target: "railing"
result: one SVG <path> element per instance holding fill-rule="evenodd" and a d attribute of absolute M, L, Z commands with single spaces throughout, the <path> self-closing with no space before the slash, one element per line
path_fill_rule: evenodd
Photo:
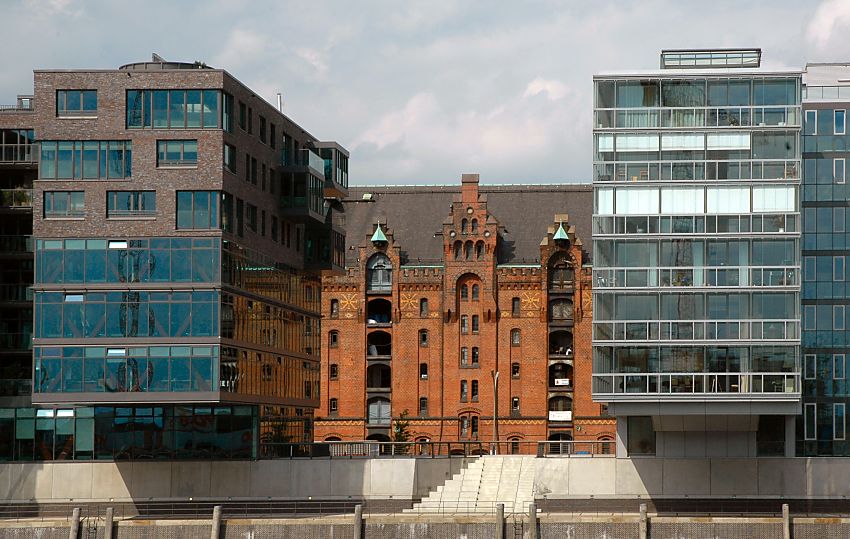
<path fill-rule="evenodd" d="M 26 235 L 0 235 L 0 253 L 8 252 L 21 253 L 33 253 L 33 241 L 32 236 Z"/>
<path fill-rule="evenodd" d="M 35 163 L 37 159 L 33 151 L 33 144 L 0 144 L 0 162 L 7 163 Z"/>
<path fill-rule="evenodd" d="M 534 455 L 538 457 L 557 456 L 614 456 L 614 441 L 573 441 L 569 440 L 541 441 L 467 441 L 445 442 L 385 442 L 366 440 L 347 442 L 283 443 L 261 443 L 260 458 L 347 458 L 392 458 L 396 457 L 436 458 L 473 457 L 485 455 Z"/>
<path fill-rule="evenodd" d="M 593 339 L 600 341 L 656 341 L 685 340 L 710 341 L 714 340 L 737 341 L 764 340 L 797 340 L 800 336 L 800 321 L 791 319 L 769 319 L 761 320 L 739 319 L 711 320 L 611 321 L 593 321 L 594 332 Z"/>
<path fill-rule="evenodd" d="M 0 207 L 32 208 L 32 189 L 2 189 L 0 192 Z"/>
<path fill-rule="evenodd" d="M 0 285 L 0 301 L 11 302 L 29 302 L 33 300 L 32 286 L 23 285 L 4 285 Z"/>
<path fill-rule="evenodd" d="M 752 396 L 781 394 L 792 398 L 800 396 L 800 374 L 784 372 L 764 373 L 701 373 L 675 372 L 673 373 L 625 373 L 593 374 L 593 394 L 610 396 L 629 395 L 699 394 L 730 398 L 734 398 L 738 395 Z"/>
<path fill-rule="evenodd" d="M 0 351 L 32 350 L 32 333 L 0 333 Z"/>
<path fill-rule="evenodd" d="M 325 161 L 317 154 L 310 149 L 302 148 L 299 155 L 294 152 L 283 150 L 281 157 L 281 165 L 285 167 L 288 166 L 307 166 L 315 170 L 322 179 L 324 179 Z"/>
<path fill-rule="evenodd" d="M 156 216 L 156 210 L 149 210 L 145 209 L 135 210 L 123 210 L 109 209 L 107 212 L 107 218 L 134 217 L 151 217 Z"/>
<path fill-rule="evenodd" d="M 745 215 L 719 214 L 675 215 L 641 215 L 619 216 L 597 214 L 593 216 L 593 236 L 633 234 L 658 234 L 662 235 L 679 234 L 715 234 L 732 233 L 736 234 L 757 233 L 775 233 L 782 234 L 799 232 L 798 227 L 799 219 L 798 214 L 790 213 Z"/>
<path fill-rule="evenodd" d="M 80 218 L 85 216 L 85 210 L 73 210 L 61 211 L 45 210 L 44 214 L 46 218 Z"/>
<path fill-rule="evenodd" d="M 799 285 L 799 266 L 673 266 L 602 268 L 593 268 L 594 281 L 596 288 L 647 287 L 707 287 L 711 286 L 730 287 L 782 287 Z"/>
<path fill-rule="evenodd" d="M 775 159 L 704 160 L 651 160 L 632 162 L 627 162 L 602 159 L 594 163 L 595 182 L 628 182 L 665 181 L 682 182 L 774 180 L 779 179 L 800 179 L 800 164 L 799 160 Z"/>
<path fill-rule="evenodd" d="M 624 129 L 647 128 L 661 128 L 684 129 L 712 127 L 735 128 L 754 126 L 776 126 L 799 127 L 801 118 L 799 104 L 789 106 L 730 106 L 708 107 L 644 107 L 595 109 L 596 128 L 619 128 Z"/>

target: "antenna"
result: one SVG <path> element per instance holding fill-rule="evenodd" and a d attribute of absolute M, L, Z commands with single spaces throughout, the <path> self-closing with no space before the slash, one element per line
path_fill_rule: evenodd
<path fill-rule="evenodd" d="M 283 101 L 282 100 L 282 95 L 279 91 L 276 95 L 277 95 L 277 107 L 280 113 L 281 112 L 282 112 Z"/>
<path fill-rule="evenodd" d="M 153 54 L 152 52 L 152 62 L 165 62 L 164 58 L 161 57 L 161 56 L 154 52 Z"/>

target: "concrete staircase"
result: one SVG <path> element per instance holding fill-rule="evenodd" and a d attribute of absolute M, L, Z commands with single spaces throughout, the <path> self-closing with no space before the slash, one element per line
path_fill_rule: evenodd
<path fill-rule="evenodd" d="M 529 503 L 534 501 L 534 480 L 536 469 L 536 456 L 483 456 L 474 461 L 406 512 L 421 513 L 492 513 L 497 503 L 505 503 L 505 513 L 527 512 Z"/>

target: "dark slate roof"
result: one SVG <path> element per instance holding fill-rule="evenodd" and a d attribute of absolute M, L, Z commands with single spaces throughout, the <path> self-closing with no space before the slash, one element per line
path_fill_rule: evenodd
<path fill-rule="evenodd" d="M 439 264 L 442 256 L 442 236 L 434 234 L 442 231 L 442 223 L 448 217 L 452 200 L 460 196 L 460 185 L 448 186 L 362 186 L 349 188 L 349 197 L 343 201 L 346 242 L 346 266 L 356 265 L 357 247 L 367 241 L 373 232 L 376 220 L 387 224 L 401 250 L 403 261 L 407 264 Z M 588 255 L 592 254 L 591 230 L 592 200 L 592 187 L 588 184 L 563 184 L 559 185 L 479 185 L 479 194 L 486 196 L 488 210 L 499 222 L 502 227 L 498 257 L 498 264 L 537 263 L 539 258 L 539 245 L 546 233 L 547 227 L 553 224 L 555 214 L 569 214 L 569 220 Z M 371 200 L 364 200 L 364 194 L 371 194 Z"/>

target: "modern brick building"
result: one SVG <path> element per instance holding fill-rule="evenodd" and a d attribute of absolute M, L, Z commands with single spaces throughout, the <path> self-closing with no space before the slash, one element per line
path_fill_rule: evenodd
<path fill-rule="evenodd" d="M 31 407 L 0 410 L 0 451 L 3 459 L 256 457 L 258 437 L 267 443 L 312 440 L 312 417 L 319 398 L 320 272 L 342 267 L 344 233 L 332 225 L 335 203 L 347 194 L 347 152 L 338 144 L 321 142 L 225 71 L 198 64 L 167 62 L 155 56 L 153 61 L 122 66 L 116 70 L 35 70 L 33 98 L 0 115 L 4 156 L 0 179 L 14 206 L 26 201 L 31 186 L 31 221 L 3 219 L 4 258 L 16 260 L 18 287 L 34 283 L 34 327 Z M 33 319 L 31 306 L 3 303 L 3 336 L 27 334 Z M 31 358 L 23 336 L 14 362 L 5 362 L 4 368 Z M 1 372 L 8 381 L 21 377 L 21 372 Z M 37 176 L 32 139 L 38 139 Z"/>
<path fill-rule="evenodd" d="M 508 186 L 479 188 L 478 175 L 464 175 L 461 187 L 382 187 L 353 189 L 351 197 L 343 202 L 347 239 L 345 275 L 323 277 L 322 306 L 322 395 L 315 432 L 316 440 L 389 440 L 392 423 L 406 412 L 412 439 L 419 441 L 480 441 L 613 440 L 615 424 L 590 397 L 591 365 L 591 301 L 589 257 L 581 238 L 590 234 L 591 191 L 588 186 Z"/>

